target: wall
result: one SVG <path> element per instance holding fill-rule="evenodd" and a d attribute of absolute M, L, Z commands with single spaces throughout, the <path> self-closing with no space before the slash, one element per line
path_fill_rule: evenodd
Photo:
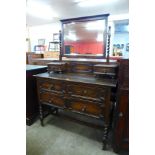
<path fill-rule="evenodd" d="M 59 30 L 61 30 L 61 23 L 59 22 L 57 23 L 48 24 L 39 26 L 33 26 L 29 27 L 29 35 L 31 43 L 31 52 L 34 52 L 34 46 L 37 45 L 38 45 L 38 39 L 45 39 L 45 44 L 47 47 L 47 51 L 48 49 L 49 42 L 53 41 L 53 33 L 59 33 Z"/>

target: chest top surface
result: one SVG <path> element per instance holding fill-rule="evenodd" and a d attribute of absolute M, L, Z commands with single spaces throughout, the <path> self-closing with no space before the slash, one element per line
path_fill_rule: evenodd
<path fill-rule="evenodd" d="M 62 74 L 52 73 L 43 73 L 35 75 L 37 78 L 50 79 L 48 80 L 52 79 L 65 81 L 76 82 L 84 83 L 89 84 L 101 85 L 103 86 L 116 87 L 117 81 L 114 79 L 104 79 L 95 77 L 95 75 L 89 74 L 85 74 L 69 73 Z"/>

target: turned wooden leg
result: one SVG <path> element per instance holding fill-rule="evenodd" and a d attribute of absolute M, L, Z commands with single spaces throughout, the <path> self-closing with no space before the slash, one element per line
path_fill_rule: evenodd
<path fill-rule="evenodd" d="M 101 149 L 106 150 L 107 148 L 107 144 L 108 130 L 108 126 L 104 126 L 104 133 L 102 141 L 103 141 L 103 148 Z"/>
<path fill-rule="evenodd" d="M 44 126 L 43 119 L 43 112 L 41 104 L 40 103 L 39 110 L 40 114 L 40 118 L 41 126 Z"/>
<path fill-rule="evenodd" d="M 56 108 L 55 113 L 57 116 L 58 114 L 58 108 Z"/>

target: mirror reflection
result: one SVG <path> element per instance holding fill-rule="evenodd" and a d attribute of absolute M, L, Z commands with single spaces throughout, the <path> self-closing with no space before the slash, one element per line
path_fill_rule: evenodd
<path fill-rule="evenodd" d="M 66 55 L 76 55 L 99 56 L 103 56 L 104 50 L 105 49 L 104 44 L 105 40 L 106 40 L 104 32 L 105 34 L 106 30 L 106 24 L 105 20 L 101 19 L 103 20 L 97 20 L 80 22 L 80 21 L 65 23 L 63 25 L 63 54 Z"/>

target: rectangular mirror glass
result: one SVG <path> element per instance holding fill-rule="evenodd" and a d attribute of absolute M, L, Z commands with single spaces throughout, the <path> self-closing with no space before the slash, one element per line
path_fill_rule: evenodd
<path fill-rule="evenodd" d="M 67 57 L 72 56 L 72 57 L 76 56 L 85 57 L 105 57 L 106 55 L 106 49 L 107 29 L 107 16 L 102 16 L 97 16 L 81 18 L 77 18 L 70 20 L 72 19 L 66 20 L 62 20 L 62 55 Z"/>

